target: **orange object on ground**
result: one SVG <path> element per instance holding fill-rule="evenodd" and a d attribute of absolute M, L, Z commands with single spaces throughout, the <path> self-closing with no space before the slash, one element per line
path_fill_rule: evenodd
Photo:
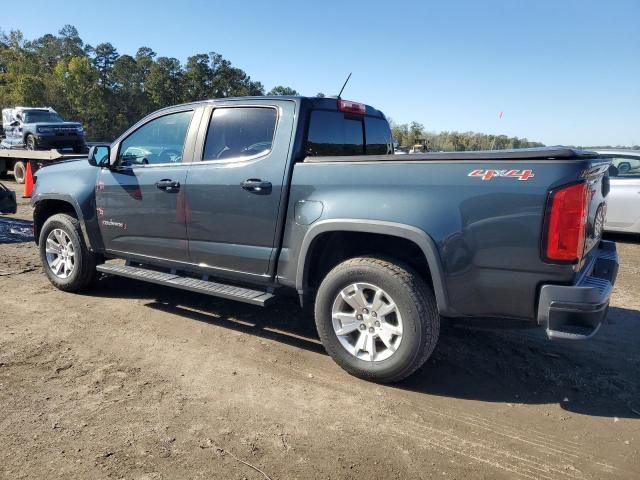
<path fill-rule="evenodd" d="M 31 198 L 33 190 L 33 178 L 31 166 L 31 162 L 27 161 L 23 194 L 22 198 Z"/>

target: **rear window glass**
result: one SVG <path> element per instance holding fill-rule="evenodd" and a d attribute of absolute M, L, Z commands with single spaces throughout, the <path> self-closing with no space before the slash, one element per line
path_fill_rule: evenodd
<path fill-rule="evenodd" d="M 371 117 L 365 117 L 366 153 L 374 155 L 383 155 L 393 153 L 392 140 L 392 136 L 388 122 L 384 119 Z"/>
<path fill-rule="evenodd" d="M 324 111 L 318 110 L 312 112 L 311 115 L 307 145 L 307 155 L 312 156 L 329 156 L 358 155 L 364 153 L 364 136 L 361 118 L 352 118 L 346 117 L 344 113 L 340 112 Z"/>
<path fill-rule="evenodd" d="M 390 129 L 387 121 L 383 118 L 355 116 L 336 111 L 329 111 L 315 110 L 311 114 L 306 152 L 308 156 L 344 156 L 370 154 L 385 154 L 392 153 L 392 141 Z"/>

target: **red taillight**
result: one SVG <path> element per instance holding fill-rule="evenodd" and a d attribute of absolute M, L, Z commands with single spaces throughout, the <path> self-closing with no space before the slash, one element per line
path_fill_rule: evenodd
<path fill-rule="evenodd" d="M 582 257 L 584 248 L 588 210 L 588 186 L 585 182 L 562 188 L 552 193 L 550 209 L 548 213 L 546 256 L 550 261 L 576 262 Z"/>
<path fill-rule="evenodd" d="M 338 99 L 337 104 L 338 110 L 348 113 L 362 114 L 362 115 L 366 114 L 366 105 L 359 103 L 347 100 Z"/>

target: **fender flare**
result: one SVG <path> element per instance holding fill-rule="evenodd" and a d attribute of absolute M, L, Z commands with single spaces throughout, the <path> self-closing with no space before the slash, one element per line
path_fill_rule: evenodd
<path fill-rule="evenodd" d="M 87 230 L 83 213 L 77 201 L 72 196 L 64 194 L 55 194 L 36 194 L 32 199 L 31 203 L 34 208 L 34 212 L 35 214 L 35 209 L 38 203 L 49 200 L 63 201 L 71 205 L 76 213 L 76 216 L 79 222 L 84 240 L 89 250 L 94 251 Z M 38 235 L 35 235 L 35 242 L 38 243 Z M 34 224 L 34 231 L 35 229 L 35 222 Z"/>
<path fill-rule="evenodd" d="M 450 311 L 447 292 L 444 282 L 444 275 L 441 260 L 436 246 L 432 238 L 425 231 L 410 225 L 385 221 L 353 219 L 327 219 L 313 224 L 307 231 L 302 242 L 298 259 L 295 283 L 297 291 L 301 296 L 306 291 L 307 279 L 307 258 L 309 250 L 315 238 L 324 233 L 329 232 L 344 231 L 390 235 L 410 240 L 418 246 L 425 256 L 431 273 L 432 281 L 439 312 L 445 314 Z"/>

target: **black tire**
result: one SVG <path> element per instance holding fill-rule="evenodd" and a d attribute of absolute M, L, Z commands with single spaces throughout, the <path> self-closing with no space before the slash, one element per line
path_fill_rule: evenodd
<path fill-rule="evenodd" d="M 621 174 L 626 174 L 630 172 L 631 168 L 631 164 L 628 162 L 622 162 L 618 164 L 618 173 Z"/>
<path fill-rule="evenodd" d="M 89 251 L 85 243 L 81 230 L 79 221 L 75 218 L 66 214 L 56 214 L 46 220 L 40 232 L 39 241 L 39 245 L 40 255 L 44 271 L 52 284 L 58 289 L 69 292 L 76 292 L 85 289 L 91 285 L 97 276 L 96 268 L 97 256 Z M 72 242 L 75 253 L 75 265 L 70 275 L 64 279 L 57 276 L 52 270 L 47 261 L 46 251 L 47 237 L 55 229 L 60 229 L 64 231 Z"/>
<path fill-rule="evenodd" d="M 409 376 L 422 366 L 432 353 L 438 340 L 440 324 L 440 319 L 434 295 L 431 289 L 419 275 L 407 267 L 386 259 L 367 257 L 358 257 L 343 262 L 330 271 L 322 282 L 317 294 L 315 306 L 315 316 L 318 333 L 327 352 L 341 367 L 354 376 L 364 379 L 381 383 L 390 383 L 397 382 Z M 340 342 L 332 324 L 332 308 L 334 301 L 343 289 L 356 282 L 370 283 L 382 289 L 392 297 L 402 318 L 403 328 L 402 339 L 397 349 L 390 357 L 380 361 L 372 362 L 358 358 L 346 350 Z"/>
<path fill-rule="evenodd" d="M 73 148 L 73 152 L 78 154 L 87 153 L 88 153 L 88 149 L 86 145 L 84 144 L 80 144 L 82 145 L 75 145 Z"/>
<path fill-rule="evenodd" d="M 19 184 L 24 184 L 26 175 L 26 167 L 24 162 L 20 161 L 15 161 L 13 169 L 13 173 L 15 181 Z"/>
<path fill-rule="evenodd" d="M 25 139 L 25 148 L 28 150 L 37 150 L 37 144 L 34 136 L 30 134 L 28 134 Z"/>

